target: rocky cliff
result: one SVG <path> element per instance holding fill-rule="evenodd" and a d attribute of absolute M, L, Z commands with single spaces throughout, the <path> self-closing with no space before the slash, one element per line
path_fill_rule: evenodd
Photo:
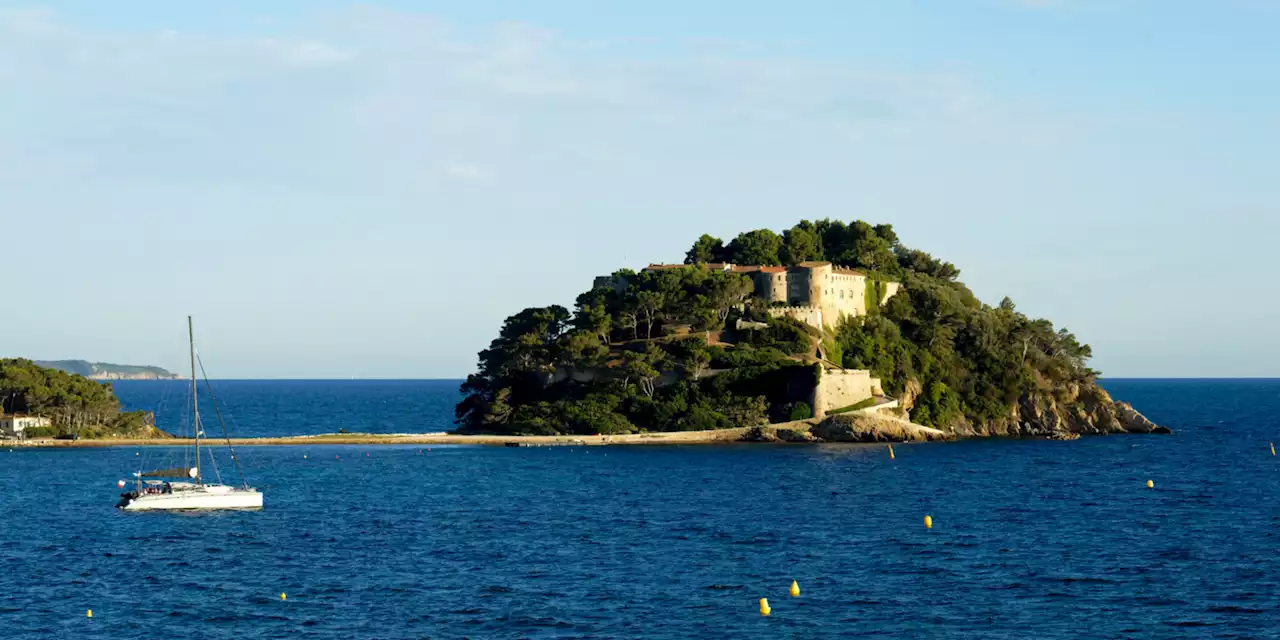
<path fill-rule="evenodd" d="M 948 425 L 946 429 L 958 436 L 1056 436 L 1064 434 L 1168 434 L 1171 430 L 1153 423 L 1127 403 L 1116 401 L 1093 380 L 1038 388 L 1019 397 L 1007 416 L 982 424 L 963 421 Z M 914 379 L 901 398 L 901 405 L 909 411 L 921 387 Z"/>

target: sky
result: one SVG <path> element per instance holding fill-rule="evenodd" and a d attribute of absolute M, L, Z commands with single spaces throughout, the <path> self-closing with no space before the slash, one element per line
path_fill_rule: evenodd
<path fill-rule="evenodd" d="M 214 378 L 455 378 L 467 375 L 505 317 L 529 306 L 570 305 L 596 274 L 678 260 L 700 233 L 726 238 L 756 228 L 785 229 L 801 219 L 831 218 L 893 224 L 903 242 L 957 264 L 963 281 L 989 304 L 1009 295 L 1029 315 L 1047 317 L 1094 347 L 1093 366 L 1109 377 L 1280 377 L 1274 242 L 1280 237 L 1280 45 L 1280 0 L 841 0 L 646 2 L 587 0 L 344 3 L 319 0 L 188 2 L 80 0 L 33 5 L 0 2 L 0 355 L 185 367 L 185 316 L 194 315 L 201 354 Z"/>

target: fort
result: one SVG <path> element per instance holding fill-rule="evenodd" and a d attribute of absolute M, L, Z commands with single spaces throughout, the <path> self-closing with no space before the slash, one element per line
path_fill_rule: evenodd
<path fill-rule="evenodd" d="M 822 331 L 834 330 L 843 318 L 866 316 L 870 307 L 883 305 L 902 288 L 899 282 L 874 279 L 864 272 L 823 261 L 810 261 L 791 266 L 739 265 L 728 263 L 707 263 L 699 265 L 713 270 L 741 274 L 750 278 L 754 285 L 754 295 L 772 306 L 767 311 L 774 317 L 787 316 Z M 884 394 L 880 382 L 866 370 L 847 369 L 822 359 L 822 370 L 811 396 L 811 407 L 816 418 L 873 399 L 877 401 L 869 410 L 893 408 L 899 403 Z M 594 286 L 622 290 L 627 283 L 613 275 L 595 278 Z M 649 264 L 643 271 L 653 272 L 696 266 L 687 264 Z M 756 325 L 739 321 L 740 326 Z"/>
<path fill-rule="evenodd" d="M 709 263 L 701 265 L 713 270 L 742 274 L 749 277 L 754 284 L 755 295 L 768 303 L 776 305 L 769 312 L 775 316 L 788 316 L 821 330 L 836 327 L 844 317 L 866 316 L 869 305 L 883 305 L 900 290 L 900 282 L 873 280 L 864 272 L 834 265 L 826 261 L 810 261 L 787 267 L 781 266 L 739 265 L 727 263 Z M 644 271 L 657 271 L 694 266 L 685 264 L 650 264 Z M 595 279 L 596 286 L 616 287 L 622 284 L 609 275 Z"/>

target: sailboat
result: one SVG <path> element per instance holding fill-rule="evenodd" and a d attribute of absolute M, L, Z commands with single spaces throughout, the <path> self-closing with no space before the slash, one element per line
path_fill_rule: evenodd
<path fill-rule="evenodd" d="M 191 388 L 192 398 L 195 466 L 170 468 L 135 473 L 136 485 L 133 491 L 122 493 L 117 507 L 129 511 L 166 510 L 204 510 L 259 509 L 263 507 L 263 494 L 242 480 L 240 487 L 222 484 L 215 466 L 214 475 L 219 478 L 216 482 L 206 484 L 201 457 L 201 441 L 204 436 L 199 410 L 197 379 L 197 353 L 195 348 L 192 320 L 188 315 L 188 329 L 191 364 Z M 231 454 L 239 469 L 239 463 L 232 448 Z M 230 450 L 229 437 L 226 444 Z M 211 401 L 216 401 L 210 392 Z"/>

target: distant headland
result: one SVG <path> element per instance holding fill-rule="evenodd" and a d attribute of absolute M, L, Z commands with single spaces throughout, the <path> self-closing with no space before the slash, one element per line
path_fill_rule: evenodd
<path fill-rule="evenodd" d="M 682 264 L 657 264 L 598 277 L 571 310 L 559 305 L 529 308 L 507 318 L 495 340 L 479 354 L 478 370 L 461 387 L 464 398 L 455 408 L 460 433 L 517 436 L 613 435 L 748 428 L 744 440 L 863 441 L 1003 435 L 1066 438 L 1092 433 L 1166 433 L 1125 403 L 1115 401 L 1097 384 L 1098 372 L 1086 365 L 1093 351 L 1066 330 L 1019 312 L 1007 297 L 994 306 L 982 303 L 960 280 L 957 267 L 902 243 L 891 226 L 826 220 L 800 222 L 780 234 L 766 228 L 742 233 L 729 243 L 705 234 L 694 242 Z"/>
<path fill-rule="evenodd" d="M 124 365 L 78 360 L 57 360 L 53 361 L 35 361 L 36 365 L 46 368 L 59 370 L 94 380 L 160 380 L 183 379 L 180 375 L 175 374 L 160 367 L 152 366 Z"/>

